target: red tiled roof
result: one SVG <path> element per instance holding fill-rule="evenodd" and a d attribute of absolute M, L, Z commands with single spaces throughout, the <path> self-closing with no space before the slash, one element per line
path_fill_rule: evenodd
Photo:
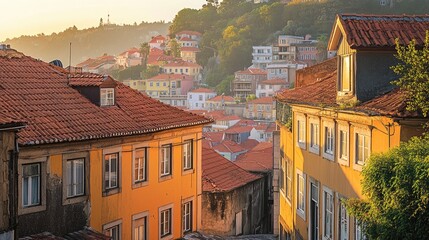
<path fill-rule="evenodd" d="M 258 98 L 250 101 L 247 103 L 258 104 L 271 104 L 276 100 L 272 97 L 261 97 L 263 98 Z"/>
<path fill-rule="evenodd" d="M 188 37 L 183 37 L 178 40 L 180 41 L 197 41 Z"/>
<path fill-rule="evenodd" d="M 177 35 L 175 36 L 180 35 L 185 35 L 183 34 L 190 35 L 194 35 L 199 36 L 203 35 L 199 32 L 194 31 L 184 30 L 185 31 L 181 31 L 175 34 Z"/>
<path fill-rule="evenodd" d="M 322 78 L 331 73 L 337 69 L 337 57 L 335 57 L 328 60 L 322 62 L 318 64 L 298 70 L 296 72 L 296 76 L 295 87 L 300 87 L 306 85 L 315 81 L 318 79 Z"/>
<path fill-rule="evenodd" d="M 188 92 L 197 93 L 215 93 L 215 91 L 211 89 L 205 88 L 196 88 L 198 89 L 191 90 Z"/>
<path fill-rule="evenodd" d="M 297 87 L 293 89 L 286 89 L 281 92 L 277 93 L 276 97 L 278 101 L 290 103 L 305 104 L 319 106 L 323 104 L 331 106 L 336 105 L 336 97 L 337 93 L 336 89 L 337 71 L 335 70 L 323 78 L 317 80 L 307 85 L 301 87 Z"/>
<path fill-rule="evenodd" d="M 107 64 L 111 64 L 115 63 L 115 57 L 110 55 L 105 54 L 101 56 L 94 59 L 92 59 L 90 58 L 76 65 L 76 67 L 84 67 L 94 69 L 102 65 Z"/>
<path fill-rule="evenodd" d="M 247 150 L 251 150 L 252 149 L 260 143 L 257 140 L 253 139 L 249 139 L 245 141 L 246 142 L 241 143 L 241 146 Z"/>
<path fill-rule="evenodd" d="M 340 14 L 338 16 L 346 33 L 347 41 L 350 46 L 354 49 L 359 48 L 378 48 L 382 47 L 393 48 L 395 47 L 395 40 L 397 37 L 402 45 L 408 44 L 413 39 L 415 39 L 418 46 L 423 46 L 425 39 L 425 33 L 429 28 L 429 15 L 374 15 L 352 14 Z"/>
<path fill-rule="evenodd" d="M 27 127 L 18 133 L 20 144 L 27 145 L 76 141 L 140 134 L 165 130 L 175 128 L 209 123 L 210 120 L 167 105 L 144 95 L 116 81 L 115 100 L 115 106 L 107 107 L 100 107 L 94 104 L 68 84 L 67 74 L 57 70 L 47 63 L 25 56 L 9 58 L 7 53 L 5 57 L 0 57 L 0 111 L 14 119 L 27 123 Z M 88 78 L 89 83 L 94 79 Z"/>
<path fill-rule="evenodd" d="M 182 61 L 178 61 L 180 62 L 171 62 L 164 65 L 164 67 L 201 67 L 201 66 L 195 63 L 188 62 Z"/>
<path fill-rule="evenodd" d="M 273 144 L 268 142 L 261 142 L 251 150 L 243 154 L 238 156 L 235 162 L 237 165 L 248 171 L 257 172 L 265 172 L 273 170 Z"/>
<path fill-rule="evenodd" d="M 192 76 L 181 74 L 167 74 L 163 73 L 165 74 L 159 74 L 147 80 L 169 80 L 167 79 L 174 80 L 193 80 Z"/>
<path fill-rule="evenodd" d="M 222 102 L 222 100 L 225 102 L 234 102 L 235 104 L 235 100 L 234 97 L 230 96 L 216 96 L 206 101 L 218 102 Z"/>
<path fill-rule="evenodd" d="M 286 85 L 288 84 L 285 79 L 277 78 L 273 79 L 271 79 L 262 81 L 258 84 L 273 85 Z"/>
<path fill-rule="evenodd" d="M 167 39 L 163 36 L 161 35 L 157 35 L 159 36 L 152 37 L 151 41 L 148 43 L 157 43 L 158 40 L 164 41 Z"/>
<path fill-rule="evenodd" d="M 266 75 L 267 73 L 267 71 L 265 70 L 254 68 L 248 68 L 248 69 L 241 71 L 237 71 L 236 74 L 240 74 L 257 75 Z"/>
<path fill-rule="evenodd" d="M 156 48 L 151 48 L 149 54 L 149 56 L 154 55 L 164 55 L 164 51 L 160 49 Z"/>
<path fill-rule="evenodd" d="M 115 81 L 109 76 L 96 74 L 90 73 L 85 73 L 81 74 L 74 74 L 70 75 L 69 80 L 69 85 L 72 86 L 99 86 L 103 84 L 103 82 L 110 81 Z"/>
<path fill-rule="evenodd" d="M 185 51 L 190 52 L 200 52 L 199 48 L 193 47 L 181 47 L 180 51 L 185 52 Z"/>
<path fill-rule="evenodd" d="M 236 124 L 235 125 L 229 128 L 224 131 L 226 133 L 242 133 L 249 132 L 255 127 L 251 126 L 240 126 Z"/>
<path fill-rule="evenodd" d="M 128 54 L 129 55 L 133 54 L 137 52 L 140 53 L 140 49 L 139 49 L 135 47 L 129 49 L 128 50 L 121 53 L 120 56 L 124 56 Z"/>
<path fill-rule="evenodd" d="M 370 100 L 360 105 L 353 108 L 358 111 L 362 111 L 372 115 L 382 115 L 396 117 L 422 117 L 418 112 L 410 112 L 406 110 L 406 94 L 397 88 L 387 93 Z"/>
<path fill-rule="evenodd" d="M 204 192 L 227 192 L 235 189 L 245 185 L 254 181 L 261 178 L 262 176 L 257 175 L 250 173 L 231 162 L 220 155 L 211 149 L 203 148 L 202 157 L 202 185 Z"/>
<path fill-rule="evenodd" d="M 243 152 L 247 150 L 246 148 L 235 142 L 230 140 L 223 140 L 222 142 L 212 148 L 219 152 L 223 152 L 236 153 Z"/>
<path fill-rule="evenodd" d="M 96 231 L 89 227 L 86 227 L 82 230 L 71 233 L 66 234 L 64 237 L 59 237 L 52 234 L 48 232 L 45 232 L 28 236 L 19 239 L 24 240 L 83 240 L 81 239 L 90 240 L 109 240 L 112 238 Z"/>
<path fill-rule="evenodd" d="M 205 132 L 204 131 L 203 136 L 207 141 L 212 142 L 218 143 L 222 141 L 224 132 Z"/>

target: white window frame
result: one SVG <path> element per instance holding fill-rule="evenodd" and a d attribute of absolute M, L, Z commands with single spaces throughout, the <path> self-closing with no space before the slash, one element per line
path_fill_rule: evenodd
<path fill-rule="evenodd" d="M 369 128 L 363 127 L 354 127 L 354 161 L 353 168 L 356 170 L 361 171 L 363 166 L 365 165 L 365 163 L 371 154 L 371 131 Z M 358 152 L 360 149 L 359 142 L 359 136 L 364 138 L 364 145 L 366 141 L 368 144 L 368 156 L 364 156 L 365 148 L 362 149 L 363 153 L 362 154 L 364 157 L 363 161 L 359 161 L 358 156 Z"/>
<path fill-rule="evenodd" d="M 168 144 L 165 144 L 161 145 L 160 152 L 160 159 L 159 163 L 160 169 L 159 174 L 160 172 L 160 177 L 172 176 L 172 160 L 173 148 L 171 143 Z M 168 151 L 165 150 L 168 149 Z"/>
<path fill-rule="evenodd" d="M 189 139 L 185 140 L 182 146 L 182 150 L 183 160 L 182 165 L 183 163 L 183 171 L 184 171 L 192 170 L 193 169 L 194 153 L 193 155 L 194 147 L 194 143 L 193 139 Z"/>
<path fill-rule="evenodd" d="M 338 239 L 341 240 L 349 240 L 350 224 L 349 215 L 346 208 L 344 203 L 342 202 L 347 198 L 337 195 L 338 203 L 338 227 Z M 346 226 L 345 227 L 346 231 L 345 236 L 341 236 L 341 231 L 342 225 L 345 221 Z M 345 211 L 345 216 L 342 216 L 343 210 Z"/>
<path fill-rule="evenodd" d="M 293 174 L 293 170 L 292 161 L 288 158 L 286 158 L 285 161 L 286 166 L 285 169 L 286 170 L 285 175 L 285 192 L 286 200 L 287 200 L 290 205 L 292 201 L 292 196 L 293 188 L 292 184 Z"/>
<path fill-rule="evenodd" d="M 281 192 L 286 196 L 286 160 L 284 156 L 281 156 L 280 159 L 280 166 L 279 187 Z"/>
<path fill-rule="evenodd" d="M 88 200 L 89 186 L 89 152 L 74 152 L 72 153 L 65 153 L 62 155 L 62 159 L 63 187 L 62 192 L 63 201 L 63 205 L 72 204 L 83 202 Z M 67 192 L 69 179 L 68 177 L 69 173 L 67 166 L 68 161 L 76 160 L 77 159 L 84 159 L 84 169 L 83 178 L 84 190 L 83 194 L 79 195 L 72 196 L 68 196 Z"/>
<path fill-rule="evenodd" d="M 323 186 L 323 202 L 322 221 L 322 225 L 323 233 L 322 238 L 325 240 L 332 240 L 334 237 L 334 230 L 335 212 L 334 195 L 332 190 L 329 188 L 325 186 Z M 330 228 L 331 226 L 331 231 L 330 236 L 327 236 L 327 232 L 326 226 L 327 226 L 326 222 L 327 212 L 328 212 L 327 205 L 327 194 L 331 196 L 332 200 L 330 201 L 331 205 L 332 212 L 330 213 L 331 217 Z"/>
<path fill-rule="evenodd" d="M 306 219 L 306 210 L 305 212 L 306 204 L 306 176 L 301 170 L 297 169 L 296 170 L 296 177 L 297 175 L 296 188 L 297 194 L 296 201 L 297 215 L 301 217 L 305 222 Z M 302 189 L 299 188 L 302 186 Z M 302 202 L 299 200 L 302 199 Z"/>
<path fill-rule="evenodd" d="M 100 88 L 100 106 L 111 106 L 115 105 L 115 89 L 113 88 Z"/>
<path fill-rule="evenodd" d="M 350 152 L 350 128 L 348 123 L 346 122 L 340 122 L 337 126 L 337 153 L 337 160 L 340 164 L 345 166 L 349 166 Z M 343 138 L 342 133 L 345 133 L 345 151 L 346 155 L 342 155 L 342 142 Z"/>
<path fill-rule="evenodd" d="M 320 122 L 318 118 L 309 118 L 309 122 L 310 134 L 309 139 L 309 151 L 315 154 L 319 155 L 320 151 Z"/>
<path fill-rule="evenodd" d="M 193 205 L 194 205 L 192 200 L 188 200 L 182 204 L 182 232 L 184 233 L 191 232 L 193 229 Z"/>
<path fill-rule="evenodd" d="M 42 174 L 41 164 L 40 162 L 36 162 L 36 163 L 23 164 L 22 167 L 22 176 L 21 174 L 22 184 L 21 188 L 22 190 L 22 207 L 24 208 L 28 208 L 41 205 L 42 201 L 41 199 L 42 185 L 42 180 L 41 182 Z M 30 176 L 24 176 L 24 169 L 28 167 L 37 167 L 37 174 L 34 174 Z M 37 199 L 33 204 L 32 200 L 33 196 L 32 194 L 32 190 L 33 182 L 34 182 L 37 181 L 37 189 L 38 187 L 36 199 L 37 197 Z M 24 188 L 25 182 L 29 183 L 28 184 L 27 191 L 27 199 L 24 198 Z M 29 204 L 24 204 L 25 200 L 27 200 Z M 24 181 L 24 179 L 27 179 L 27 181 Z"/>
<path fill-rule="evenodd" d="M 363 228 L 361 223 L 360 225 L 360 223 L 355 217 L 355 223 L 354 227 L 355 231 L 354 233 L 355 237 L 355 240 L 366 240 L 367 238 L 364 233 Z"/>
<path fill-rule="evenodd" d="M 103 184 L 102 182 L 103 190 L 103 196 L 111 195 L 112 194 L 119 193 L 121 184 L 121 160 L 122 156 L 121 152 L 122 148 L 121 146 L 117 146 L 119 147 L 115 147 L 104 149 L 103 150 L 103 157 L 102 159 L 103 163 L 102 168 L 103 176 L 102 174 L 103 180 Z M 117 165 L 116 182 L 116 186 L 111 185 L 109 180 L 109 186 L 105 186 L 106 182 L 105 176 L 106 178 L 105 167 L 105 159 L 107 155 L 111 155 L 112 154 L 117 154 Z M 111 157 L 109 160 L 109 177 L 110 179 L 111 165 L 111 159 L 112 161 Z"/>
<path fill-rule="evenodd" d="M 18 215 L 22 215 L 32 213 L 44 211 L 46 210 L 46 184 L 47 180 L 46 175 L 46 167 L 47 157 L 38 157 L 40 158 L 28 159 L 24 159 L 26 160 L 20 159 L 18 161 L 19 167 L 18 188 Z M 31 164 L 39 164 L 39 172 L 40 176 L 39 185 L 39 203 L 36 205 L 29 205 L 23 206 L 23 192 L 24 191 L 23 186 L 23 165 L 28 165 Z"/>
<path fill-rule="evenodd" d="M 173 236 L 173 223 L 172 219 L 174 219 L 173 216 L 173 204 L 170 204 L 159 208 L 159 239 L 171 239 Z M 169 225 L 166 225 L 165 217 L 168 216 L 167 223 Z M 166 215 L 164 214 L 169 214 L 170 215 Z"/>
<path fill-rule="evenodd" d="M 146 185 L 147 185 L 148 179 L 148 163 L 149 165 L 148 157 L 149 149 L 147 144 L 140 144 L 138 145 L 134 145 L 133 148 L 132 172 L 133 182 L 133 187 L 140 187 Z M 144 155 L 143 159 L 137 159 L 137 152 L 141 152 L 139 151 L 144 151 Z M 139 170 L 143 169 L 143 173 L 141 175 L 140 171 L 136 171 L 136 165 Z M 143 162 L 140 161 L 143 160 Z"/>
<path fill-rule="evenodd" d="M 322 123 L 323 131 L 322 129 L 323 135 L 323 156 L 324 158 L 329 160 L 334 161 L 335 147 L 336 142 L 335 135 L 336 131 L 335 130 L 335 122 L 331 121 L 324 120 Z M 329 142 L 329 137 L 331 140 L 331 142 Z"/>
<path fill-rule="evenodd" d="M 297 115 L 296 126 L 296 133 L 297 143 L 300 148 L 305 149 L 306 149 L 306 117 L 303 115 Z"/>
<path fill-rule="evenodd" d="M 114 188 L 119 188 L 119 152 L 114 153 L 104 154 L 103 162 L 103 166 L 105 166 L 106 162 L 104 161 L 108 161 L 109 169 L 108 173 L 107 171 L 108 179 L 105 178 L 104 180 L 104 184 L 105 190 L 116 189 Z M 117 171 L 112 170 L 114 165 L 111 161 L 116 160 L 115 166 L 116 170 Z M 106 178 L 106 170 L 107 169 L 103 168 L 104 174 L 103 174 Z M 113 179 L 115 179 L 115 184 L 113 184 Z M 116 175 L 112 175 L 112 173 L 115 173 L 116 172 Z M 108 185 L 106 185 L 106 181 L 108 181 Z M 105 158 L 108 157 L 108 159 Z"/>
<path fill-rule="evenodd" d="M 120 219 L 106 224 L 102 226 L 103 230 L 103 234 L 107 235 L 108 236 L 112 237 L 112 240 L 118 240 L 122 239 L 122 220 Z M 114 229 L 118 230 L 117 231 L 117 239 L 113 236 L 111 234 Z"/>
<path fill-rule="evenodd" d="M 146 211 L 132 216 L 132 239 L 135 240 L 145 240 L 149 238 L 149 230 L 150 228 L 148 227 L 149 221 L 149 213 L 150 212 Z M 140 237 L 141 232 L 141 229 L 138 229 L 136 233 L 136 228 L 139 228 L 143 226 L 143 238 Z M 143 221 L 143 225 L 141 224 L 138 223 L 142 221 Z"/>
<path fill-rule="evenodd" d="M 67 198 L 70 198 L 77 197 L 85 195 L 86 186 L 85 185 L 85 172 L 86 174 L 85 167 L 85 158 L 74 158 L 72 159 L 67 159 L 66 162 L 66 182 L 64 183 L 66 186 L 66 194 Z M 77 179 L 78 177 L 76 166 L 75 162 L 78 162 L 83 165 L 82 168 L 83 172 L 81 178 L 82 179 Z M 82 192 L 77 193 L 78 189 L 77 184 L 82 184 Z M 70 189 L 69 186 L 72 185 L 72 193 L 69 192 Z M 73 172 L 69 172 L 70 169 Z M 71 180 L 73 182 L 68 182 Z M 77 182 L 80 180 L 80 183 Z M 69 169 L 69 165 L 70 163 L 70 167 Z"/>

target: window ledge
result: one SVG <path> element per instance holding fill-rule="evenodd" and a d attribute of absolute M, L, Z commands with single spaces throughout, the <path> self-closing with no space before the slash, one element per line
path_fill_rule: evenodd
<path fill-rule="evenodd" d="M 319 148 L 319 146 L 313 146 L 315 147 L 309 146 L 309 152 L 313 153 L 317 155 L 321 154 L 320 153 Z"/>
<path fill-rule="evenodd" d="M 187 175 L 195 173 L 195 170 L 192 168 L 188 169 L 183 169 L 182 171 L 182 175 Z"/>
<path fill-rule="evenodd" d="M 172 175 L 170 174 L 168 175 L 160 176 L 159 178 L 159 182 L 167 181 L 168 180 L 172 179 Z"/>
<path fill-rule="evenodd" d="M 345 166 L 347 166 L 348 168 L 349 164 L 349 160 L 347 159 L 339 158 L 338 161 L 339 164 Z"/>
<path fill-rule="evenodd" d="M 86 195 L 80 195 L 82 196 L 68 197 L 65 199 L 63 199 L 63 205 L 75 204 L 78 203 L 83 202 L 87 200 L 88 200 L 88 196 Z"/>
<path fill-rule="evenodd" d="M 354 163 L 353 165 L 353 169 L 360 172 L 362 171 L 363 165 L 362 165 L 358 163 Z"/>
<path fill-rule="evenodd" d="M 297 209 L 296 212 L 297 215 L 301 217 L 304 221 L 306 221 L 305 214 L 305 212 L 300 209 Z"/>
<path fill-rule="evenodd" d="M 117 194 L 121 192 L 119 187 L 117 188 L 109 189 L 105 190 L 107 189 L 104 190 L 102 195 L 103 197 L 112 195 Z"/>
<path fill-rule="evenodd" d="M 23 215 L 32 213 L 41 212 L 46 210 L 46 205 L 36 205 L 38 206 L 21 207 L 18 210 L 18 215 Z"/>
<path fill-rule="evenodd" d="M 134 182 L 132 185 L 132 189 L 134 189 L 142 187 L 148 186 L 149 184 L 148 180 L 146 180 L 144 181 Z"/>
<path fill-rule="evenodd" d="M 168 240 L 173 239 L 173 235 L 170 233 L 171 234 L 161 237 L 160 236 L 160 240 Z"/>
<path fill-rule="evenodd" d="M 326 160 L 334 161 L 334 155 L 333 154 L 324 152 L 323 154 L 323 158 L 328 159 Z"/>

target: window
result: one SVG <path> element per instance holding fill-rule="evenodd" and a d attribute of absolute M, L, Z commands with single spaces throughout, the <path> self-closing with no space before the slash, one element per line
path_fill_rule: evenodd
<path fill-rule="evenodd" d="M 326 158 L 330 160 L 334 160 L 335 138 L 335 131 L 334 133 L 335 126 L 333 122 L 323 122 L 324 126 L 323 133 L 324 131 L 324 135 L 323 142 L 324 140 L 323 151 L 323 157 Z"/>
<path fill-rule="evenodd" d="M 85 159 L 83 158 L 78 158 L 80 159 L 75 159 L 67 160 L 66 165 L 66 182 L 67 196 L 68 198 L 73 197 L 84 195 L 85 191 Z"/>
<path fill-rule="evenodd" d="M 159 87 L 160 85 L 159 81 L 158 83 L 157 81 L 156 86 Z"/>
<path fill-rule="evenodd" d="M 183 233 L 192 231 L 192 201 L 185 202 L 182 206 L 183 220 L 182 218 Z"/>
<path fill-rule="evenodd" d="M 183 146 L 183 168 L 184 170 L 188 170 L 193 168 L 193 139 L 185 141 L 185 142 Z"/>
<path fill-rule="evenodd" d="M 133 240 L 146 240 L 147 238 L 147 216 L 142 216 L 144 217 L 134 218 L 133 216 L 133 236 Z"/>
<path fill-rule="evenodd" d="M 298 117 L 297 124 L 297 134 L 298 144 L 301 148 L 305 149 L 305 140 L 306 138 L 305 133 L 306 135 L 305 128 L 306 122 L 304 117 Z"/>
<path fill-rule="evenodd" d="M 170 144 L 166 144 L 168 145 L 163 145 L 161 148 L 161 159 L 160 174 L 161 178 L 163 176 L 171 175 L 171 155 L 172 145 Z"/>
<path fill-rule="evenodd" d="M 352 75 L 353 77 L 352 68 L 352 55 L 343 55 L 345 56 L 340 56 L 340 64 L 341 68 L 340 79 L 340 91 L 347 92 L 352 90 L 351 83 L 352 85 Z"/>
<path fill-rule="evenodd" d="M 148 84 L 152 87 L 153 86 L 153 82 L 151 82 Z"/>
<path fill-rule="evenodd" d="M 338 219 L 339 223 L 339 240 L 348 240 L 349 238 L 349 225 L 348 220 L 349 222 L 349 217 L 347 211 L 343 202 L 343 198 L 341 198 L 339 202 L 339 215 Z"/>
<path fill-rule="evenodd" d="M 199 95 L 199 101 L 202 101 L 203 99 L 203 95 Z"/>
<path fill-rule="evenodd" d="M 190 94 L 189 97 L 189 99 L 192 99 L 192 94 Z"/>
<path fill-rule="evenodd" d="M 164 237 L 171 234 L 171 228 L 172 230 L 171 221 L 171 213 L 172 209 L 171 208 L 167 208 L 167 209 L 160 211 L 160 233 L 161 237 Z"/>
<path fill-rule="evenodd" d="M 356 131 L 355 136 L 355 163 L 360 165 L 364 165 L 365 161 L 368 157 L 370 153 L 369 135 L 367 135 L 361 132 Z"/>
<path fill-rule="evenodd" d="M 306 179 L 304 174 L 299 170 L 297 170 L 297 214 L 303 218 L 305 221 L 305 195 L 306 191 L 305 189 Z"/>
<path fill-rule="evenodd" d="M 286 193 L 285 180 L 286 164 L 285 159 L 282 155 L 280 162 L 280 169 L 279 184 L 280 190 L 281 190 L 285 193 Z"/>
<path fill-rule="evenodd" d="M 334 214 L 333 209 L 333 194 L 331 190 L 325 187 L 324 188 L 323 197 L 324 203 L 323 208 L 324 206 L 323 213 L 323 235 L 324 239 L 333 239 L 333 218 Z"/>
<path fill-rule="evenodd" d="M 107 235 L 107 236 L 111 237 L 112 240 L 120 240 L 121 238 L 121 220 L 120 220 L 104 225 L 103 228 L 103 234 Z"/>
<path fill-rule="evenodd" d="M 319 123 L 315 121 L 318 121 L 316 120 L 310 120 L 310 152 L 312 152 L 318 154 L 319 154 L 319 144 L 320 146 L 319 139 Z"/>
<path fill-rule="evenodd" d="M 349 128 L 348 124 L 346 125 L 338 125 L 338 161 L 340 164 L 348 166 L 349 164 L 348 160 L 349 158 Z"/>
<path fill-rule="evenodd" d="M 22 177 L 22 203 L 23 207 L 28 207 L 42 204 L 41 203 L 41 163 L 36 163 L 34 164 L 27 164 L 22 166 L 22 172 L 23 170 Z"/>
<path fill-rule="evenodd" d="M 134 183 L 136 183 L 143 182 L 147 180 L 147 148 L 143 147 L 145 148 L 139 148 L 134 150 L 134 162 L 133 166 L 134 170 L 134 174 L 133 179 L 134 177 Z"/>
<path fill-rule="evenodd" d="M 362 223 L 356 219 L 355 220 L 355 240 L 365 240 L 367 239 L 364 233 Z"/>
<path fill-rule="evenodd" d="M 113 189 L 114 188 L 118 188 L 119 184 L 118 185 L 119 173 L 119 153 L 113 153 L 109 154 L 105 154 L 104 159 L 104 186 L 105 190 Z"/>
<path fill-rule="evenodd" d="M 101 100 L 100 105 L 103 106 L 110 106 L 114 105 L 114 88 L 101 88 L 100 93 L 100 98 Z"/>
<path fill-rule="evenodd" d="M 285 194 L 286 192 L 286 198 L 290 201 L 291 201 L 292 193 L 292 175 L 293 177 L 292 169 L 293 171 L 291 160 L 287 158 L 286 161 L 286 189 Z"/>

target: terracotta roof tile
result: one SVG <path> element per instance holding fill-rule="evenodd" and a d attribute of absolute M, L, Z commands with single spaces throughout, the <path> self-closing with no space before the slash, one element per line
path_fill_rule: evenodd
<path fill-rule="evenodd" d="M 241 118 L 239 116 L 235 115 L 225 115 L 227 116 L 223 116 L 216 118 L 216 121 L 229 121 L 240 120 Z"/>
<path fill-rule="evenodd" d="M 235 125 L 229 128 L 224 131 L 226 133 L 244 133 L 249 132 L 255 127 L 251 126 L 241 126 L 237 124 L 235 124 Z"/>
<path fill-rule="evenodd" d="M 203 148 L 202 157 L 202 182 L 204 192 L 227 192 L 235 189 L 245 185 L 261 178 L 262 176 L 257 175 L 250 173 L 231 162 L 220 155 L 211 149 Z"/>
<path fill-rule="evenodd" d="M 238 156 L 236 161 L 234 163 L 246 170 L 253 172 L 265 172 L 273 170 L 273 144 L 269 142 L 261 142 L 256 146 L 249 151 L 243 154 Z"/>
<path fill-rule="evenodd" d="M 116 105 L 109 107 L 100 107 L 94 104 L 68 84 L 67 74 L 58 71 L 46 63 L 26 56 L 11 58 L 7 57 L 0 57 L 0 111 L 12 118 L 27 123 L 27 127 L 18 133 L 20 144 L 27 145 L 74 141 L 140 134 L 187 126 L 209 123 L 210 120 L 167 105 L 143 95 L 119 82 L 116 82 Z M 89 77 L 88 82 L 103 79 Z M 86 79 L 82 76 L 82 83 Z"/>
<path fill-rule="evenodd" d="M 242 147 L 242 145 L 230 140 L 224 140 L 212 148 L 218 152 L 222 152 L 235 153 L 243 152 L 247 150 L 243 145 Z"/>
<path fill-rule="evenodd" d="M 342 23 L 347 37 L 347 41 L 351 48 L 378 48 L 382 47 L 393 48 L 395 47 L 395 40 L 397 37 L 402 45 L 408 44 L 412 39 L 416 39 L 416 44 L 423 47 L 425 38 L 425 33 L 429 28 L 429 15 L 378 15 L 344 14 L 340 14 L 338 17 Z"/>
<path fill-rule="evenodd" d="M 263 98 L 258 98 L 250 101 L 247 103 L 256 104 L 271 104 L 276 100 L 272 97 L 261 97 Z"/>
<path fill-rule="evenodd" d="M 211 89 L 205 88 L 199 88 L 191 90 L 188 92 L 197 93 L 215 93 L 215 91 Z"/>
<path fill-rule="evenodd" d="M 337 69 L 337 57 L 334 57 L 321 63 L 308 67 L 301 69 L 296 71 L 296 76 L 295 87 L 300 87 L 306 85 L 315 81 L 318 79 L 325 77 Z"/>
<path fill-rule="evenodd" d="M 267 73 L 267 71 L 265 70 L 254 68 L 248 68 L 248 69 L 240 71 L 237 71 L 236 74 L 240 74 L 257 75 L 266 75 Z"/>
<path fill-rule="evenodd" d="M 273 85 L 286 85 L 288 84 L 285 79 L 277 78 L 273 79 L 271 79 L 262 81 L 258 84 Z"/>
<path fill-rule="evenodd" d="M 166 39 L 164 36 L 160 35 L 156 36 L 152 37 L 152 38 L 149 43 L 157 43 L 158 40 L 163 41 L 167 40 Z"/>
<path fill-rule="evenodd" d="M 235 100 L 234 97 L 230 96 L 216 96 L 206 101 L 219 102 L 221 102 L 223 100 L 225 102 L 234 102 L 235 104 Z"/>

